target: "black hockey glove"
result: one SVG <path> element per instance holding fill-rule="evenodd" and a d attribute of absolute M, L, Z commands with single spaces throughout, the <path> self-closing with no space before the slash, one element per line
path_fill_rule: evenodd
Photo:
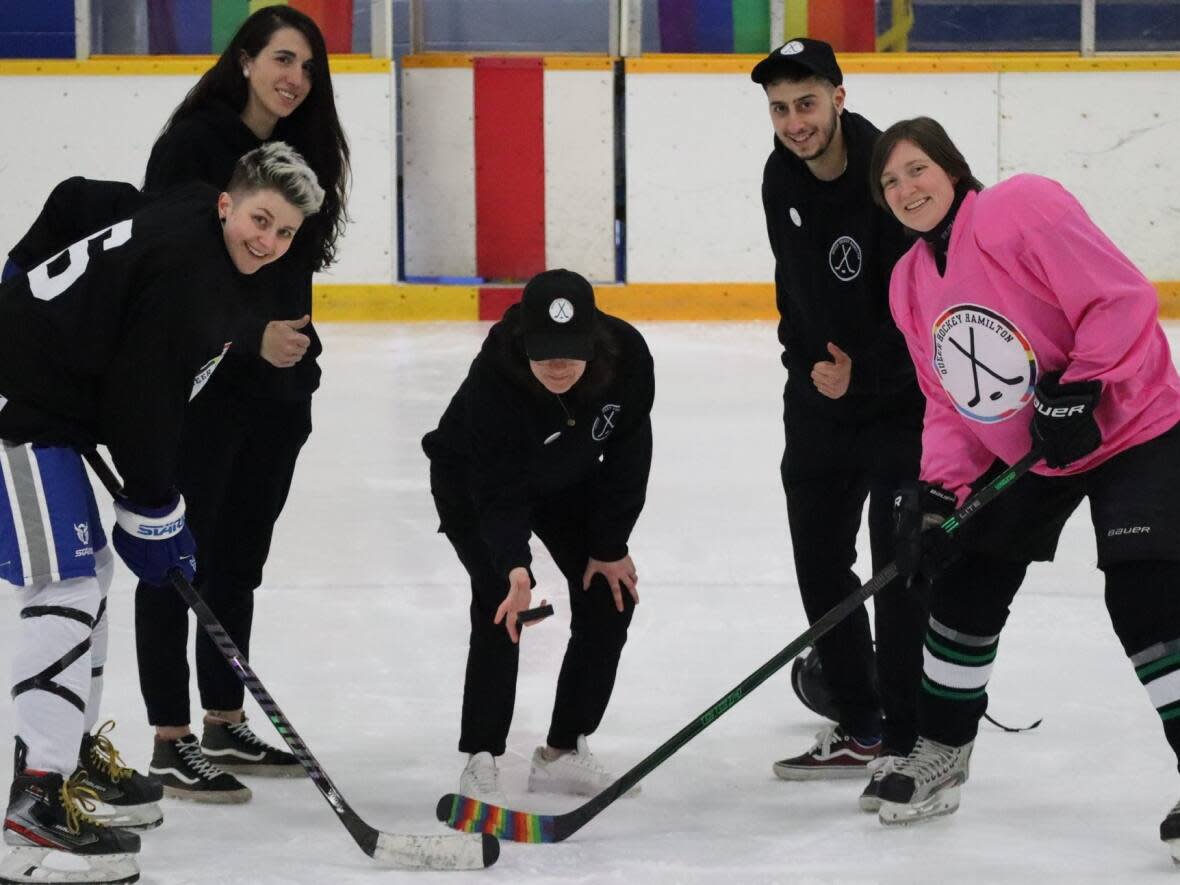
<path fill-rule="evenodd" d="M 1102 386 L 1100 381 L 1060 383 L 1060 371 L 1044 375 L 1036 385 L 1034 401 L 1034 414 L 1030 429 L 1033 444 L 1038 447 L 1049 467 L 1062 468 L 1092 453 L 1102 443 L 1101 433 L 1093 415 L 1100 398 Z"/>
<path fill-rule="evenodd" d="M 941 573 L 958 554 L 958 546 L 954 537 L 941 529 L 941 524 L 955 512 L 957 502 L 954 494 L 939 486 L 923 482 L 905 483 L 897 492 L 894 500 L 895 556 L 899 574 L 911 578 L 920 575 L 929 580 Z"/>

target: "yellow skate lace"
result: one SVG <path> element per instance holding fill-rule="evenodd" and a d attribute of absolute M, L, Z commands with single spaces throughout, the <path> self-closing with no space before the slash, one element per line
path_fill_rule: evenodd
<path fill-rule="evenodd" d="M 117 782 L 132 776 L 132 769 L 122 764 L 120 754 L 106 735 L 115 728 L 115 720 L 107 720 L 94 735 L 90 750 L 90 760 L 104 771 L 111 781 Z"/>
<path fill-rule="evenodd" d="M 84 822 L 96 826 L 103 826 L 101 822 L 92 816 L 100 800 L 96 791 L 85 783 L 85 772 L 79 771 L 67 780 L 63 780 L 60 795 L 67 816 L 67 825 L 71 833 L 78 834 Z"/>

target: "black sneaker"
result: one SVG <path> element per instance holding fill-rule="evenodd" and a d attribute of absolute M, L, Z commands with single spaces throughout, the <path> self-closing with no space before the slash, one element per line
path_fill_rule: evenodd
<path fill-rule="evenodd" d="M 85 734 L 81 742 L 78 771 L 83 785 L 94 791 L 103 806 L 94 812 L 93 817 L 103 824 L 125 829 L 142 830 L 152 829 L 162 823 L 164 815 L 157 804 L 163 796 L 163 788 L 159 781 L 123 765 L 120 755 L 107 736 L 116 723 L 109 719 L 93 734 Z"/>
<path fill-rule="evenodd" d="M 139 877 L 139 868 L 133 855 L 140 851 L 140 839 L 135 833 L 99 824 L 88 812 L 95 804 L 98 796 L 76 775 L 66 781 L 60 773 L 24 773 L 14 778 L 3 828 L 3 841 L 12 849 L 0 866 L 0 881 L 33 882 L 63 881 L 53 875 L 54 867 L 42 865 L 52 850 L 84 859 L 88 870 L 70 871 L 74 881 L 112 885 L 135 882 Z"/>
<path fill-rule="evenodd" d="M 249 789 L 234 777 L 208 761 L 202 754 L 200 745 L 195 735 L 191 734 L 173 740 L 155 739 L 153 757 L 148 771 L 162 782 L 164 796 L 208 803 L 237 804 L 249 801 L 252 795 Z"/>
<path fill-rule="evenodd" d="M 274 777 L 300 777 L 306 772 L 298 759 L 291 753 L 271 747 L 254 734 L 244 718 L 241 723 L 205 723 L 201 749 L 207 759 L 222 769 L 235 773 Z"/>

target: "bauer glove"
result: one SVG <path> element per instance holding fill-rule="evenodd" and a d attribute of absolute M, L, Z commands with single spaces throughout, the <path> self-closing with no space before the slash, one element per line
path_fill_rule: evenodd
<path fill-rule="evenodd" d="M 1088 455 L 1098 448 L 1102 441 L 1101 433 L 1094 416 L 1103 385 L 1098 381 L 1060 383 L 1061 372 L 1045 374 L 1036 385 L 1034 400 L 1034 414 L 1030 429 L 1033 444 L 1038 447 L 1049 467 L 1062 468 Z"/>
<path fill-rule="evenodd" d="M 128 567 L 141 581 L 157 586 L 169 584 L 168 572 L 175 567 L 190 582 L 195 574 L 195 542 L 186 524 L 184 502 L 179 494 L 175 494 L 169 502 L 161 506 L 151 507 L 136 504 L 125 498 L 115 499 L 116 525 L 112 533 L 112 541 L 115 549 Z"/>
<path fill-rule="evenodd" d="M 944 570 L 958 554 L 958 545 L 953 537 L 941 529 L 942 523 L 955 512 L 957 500 L 954 494 L 939 486 L 923 482 L 911 482 L 904 485 L 897 491 L 894 501 L 895 557 L 899 574 L 911 578 L 918 576 L 931 580 Z"/>

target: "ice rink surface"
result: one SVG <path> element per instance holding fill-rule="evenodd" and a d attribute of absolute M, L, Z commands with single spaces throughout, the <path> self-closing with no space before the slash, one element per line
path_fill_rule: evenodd
<path fill-rule="evenodd" d="M 983 725 L 959 813 L 922 826 L 886 830 L 856 807 L 861 781 L 788 785 L 771 775 L 772 760 L 805 751 L 822 723 L 795 700 L 783 669 L 647 777 L 640 797 L 618 801 L 563 844 L 503 844 L 496 867 L 473 873 L 404 873 L 377 869 L 355 844 L 309 781 L 250 779 L 255 799 L 243 806 L 206 806 L 165 799 L 165 824 L 144 836 L 141 882 L 159 885 L 306 883 L 345 885 L 397 882 L 602 883 L 975 883 L 1180 883 L 1156 828 L 1180 794 L 1180 782 L 1159 722 L 1108 624 L 1086 506 L 1068 524 L 1056 564 L 1034 566 L 1014 605 L 990 689 L 993 715 L 1013 725 L 1045 718 L 1034 732 L 1014 735 Z M 437 527 L 419 438 L 435 424 L 486 333 L 487 324 L 324 325 L 324 382 L 314 404 L 315 430 L 303 454 L 256 605 L 252 666 L 343 794 L 368 823 L 384 831 L 446 833 L 433 817 L 437 798 L 456 789 L 464 759 L 456 749 L 469 594 L 464 573 Z M 611 707 L 590 746 L 619 775 L 682 728 L 805 629 L 791 561 L 780 480 L 782 371 L 772 324 L 642 325 L 656 361 L 655 456 L 647 506 L 631 542 L 642 591 Z M 538 598 L 553 600 L 559 613 L 524 636 L 516 715 L 501 775 L 513 807 L 551 813 L 573 809 L 581 800 L 525 793 L 529 755 L 544 737 L 568 624 L 568 601 L 557 572 L 536 543 Z M 116 718 L 115 742 L 131 763 L 145 768 L 152 744 L 135 677 L 130 576 L 121 566 L 111 595 L 112 641 L 103 718 Z M 13 597 L 1 595 L 0 647 L 11 649 L 17 616 Z M 259 735 L 280 742 L 254 703 L 247 699 Z M 12 732 L 11 704 L 0 704 L 0 735 Z M 1171 325 L 1173 351 L 1180 342 L 1180 326 Z M 870 575 L 866 553 L 857 571 Z"/>

